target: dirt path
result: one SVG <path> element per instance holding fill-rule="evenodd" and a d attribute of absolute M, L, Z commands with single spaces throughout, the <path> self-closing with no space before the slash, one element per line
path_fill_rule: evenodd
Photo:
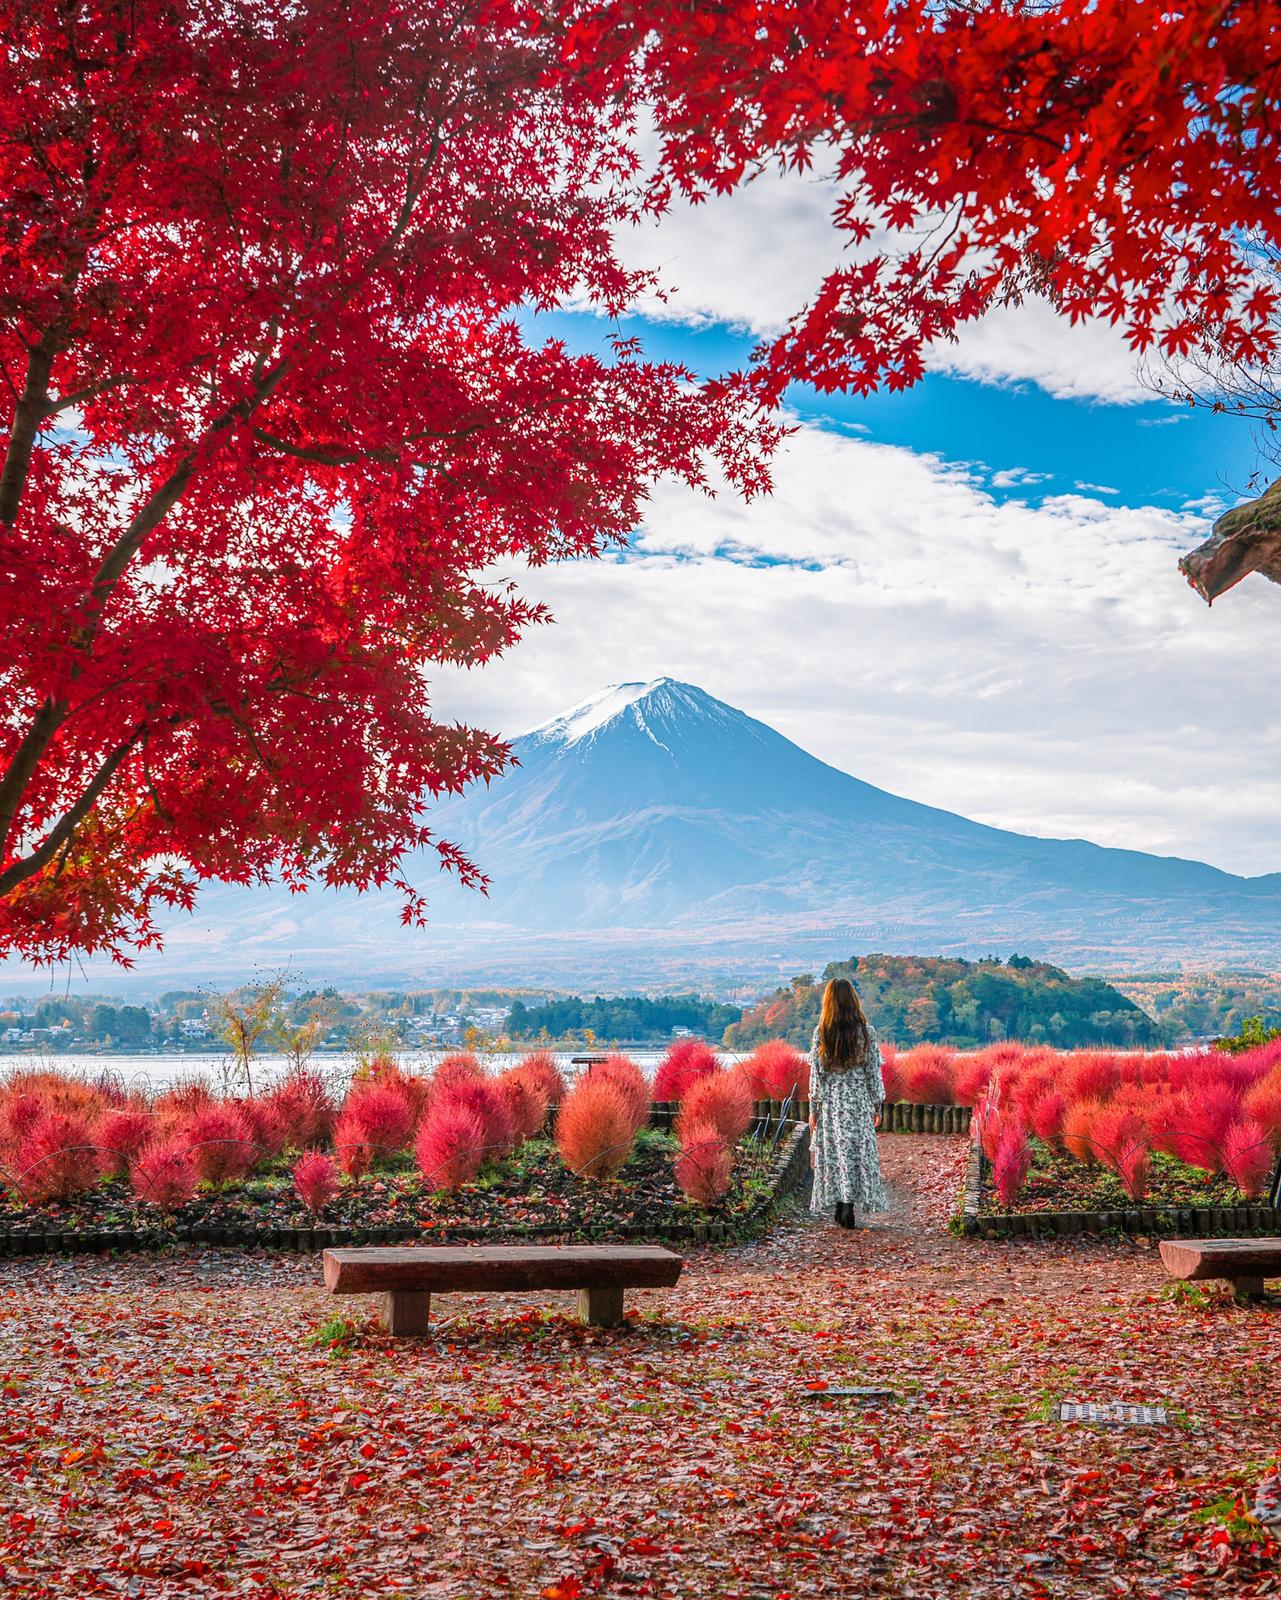
<path fill-rule="evenodd" d="M 695 1255 L 676 1291 L 635 1296 L 638 1320 L 617 1334 L 584 1330 L 552 1314 L 567 1298 L 451 1299 L 430 1342 L 398 1345 L 367 1332 L 344 1359 L 303 1341 L 336 1307 L 319 1289 L 315 1261 L 207 1252 L 112 1262 L 78 1258 L 6 1267 L 0 1280 L 0 1590 L 11 1596 L 348 1595 L 577 1597 L 592 1594 L 781 1600 L 788 1596 L 1279 1596 L 1278 1570 L 1244 1524 L 1216 1533 L 1281 1444 L 1276 1306 L 1190 1308 L 1165 1297 L 1155 1251 L 1133 1245 L 959 1242 L 944 1231 L 961 1181 L 961 1142 L 886 1135 L 880 1145 L 896 1208 L 863 1233 L 797 1217 L 754 1246 Z M 1171 1427 L 1102 1431 L 1050 1420 L 1063 1399 L 1164 1403 Z M 892 1404 L 823 1398 L 826 1386 L 890 1388 Z"/>

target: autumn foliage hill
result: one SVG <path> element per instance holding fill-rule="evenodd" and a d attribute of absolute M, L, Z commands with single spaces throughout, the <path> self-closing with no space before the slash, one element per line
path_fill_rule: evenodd
<path fill-rule="evenodd" d="M 823 988 L 832 977 L 845 976 L 855 981 L 870 1021 L 882 1036 L 906 1046 L 918 1041 L 933 1041 L 970 1049 L 1004 1037 L 1065 1048 L 1094 1044 L 1134 1047 L 1160 1043 L 1160 1029 L 1136 1004 L 1100 978 L 1073 978 L 1053 965 L 1019 956 L 975 962 L 952 958 L 873 954 L 830 963 L 819 977 L 800 975 L 725 1030 L 726 1047 L 744 1051 L 777 1036 L 807 1050 L 819 1017 Z"/>

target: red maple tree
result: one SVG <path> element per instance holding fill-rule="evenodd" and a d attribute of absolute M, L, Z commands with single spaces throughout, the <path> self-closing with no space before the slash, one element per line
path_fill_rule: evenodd
<path fill-rule="evenodd" d="M 356 8 L 331 0 L 0 0 L 0 360 L 9 402 L 0 485 L 0 947 L 43 958 L 151 942 L 156 901 L 189 904 L 199 878 L 400 885 L 410 919 L 423 909 L 401 863 L 429 842 L 467 878 L 474 869 L 424 825 L 423 800 L 500 770 L 506 752 L 487 735 L 432 720 L 423 673 L 435 661 L 483 662 L 543 613 L 491 575 L 503 565 L 599 551 L 634 525 L 648 483 L 666 471 L 701 485 L 709 450 L 739 489 L 761 489 L 772 430 L 751 403 L 776 404 L 791 381 L 859 390 L 916 381 L 927 345 L 1004 300 L 1041 292 L 1070 316 L 1103 315 L 1174 354 L 1206 341 L 1235 362 L 1274 357 L 1277 294 L 1253 274 L 1249 240 L 1281 236 L 1281 13 L 1254 0 L 1071 0 L 970 6 L 927 0 L 518 0 L 375 0 Z M 642 287 L 615 259 L 612 232 L 640 207 L 739 184 L 770 160 L 801 167 L 822 157 L 836 167 L 849 253 L 745 379 L 703 384 L 620 339 L 606 361 L 534 341 L 516 313 L 578 299 L 617 313 Z M 658 172 L 640 185 L 628 135 L 644 101 L 664 140 Z"/>
<path fill-rule="evenodd" d="M 0 525 L 0 947 L 41 960 L 152 943 L 158 903 L 190 905 L 197 880 L 398 884 L 410 919 L 423 905 L 401 868 L 407 853 L 429 844 L 467 880 L 475 869 L 424 824 L 424 799 L 500 771 L 507 753 L 489 734 L 432 720 L 424 671 L 432 662 L 481 663 L 544 614 L 499 574 L 516 565 L 599 551 L 634 527 L 647 486 L 665 472 L 702 484 L 709 451 L 742 489 L 761 488 L 770 430 L 748 421 L 740 401 L 619 339 L 605 360 L 532 339 L 515 314 L 575 296 L 616 312 L 639 286 L 616 262 L 611 233 L 633 207 L 627 105 L 563 77 L 557 36 L 529 30 L 511 7 L 426 0 L 233 0 L 7 0 L 0 9 L 0 366 L 4 381 Z"/>

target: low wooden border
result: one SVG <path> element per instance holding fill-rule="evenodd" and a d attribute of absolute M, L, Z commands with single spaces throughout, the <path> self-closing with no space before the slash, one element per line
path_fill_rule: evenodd
<path fill-rule="evenodd" d="M 958 1222 L 965 1236 L 991 1239 L 1065 1237 L 1122 1233 L 1130 1236 L 1163 1237 L 1233 1237 L 1281 1234 L 1281 1209 L 1271 1205 L 1155 1207 L 1150 1206 L 1094 1211 L 993 1213 L 981 1210 L 986 1163 L 977 1141 L 971 1145 L 967 1164 L 965 1193 Z"/>
<path fill-rule="evenodd" d="M 680 1219 L 660 1228 L 631 1224 L 554 1231 L 526 1225 L 500 1228 L 466 1225 L 426 1229 L 402 1225 L 297 1228 L 204 1226 L 166 1228 L 159 1226 L 144 1235 L 128 1230 L 35 1230 L 0 1233 L 0 1258 L 69 1254 L 137 1253 L 197 1245 L 310 1252 L 337 1246 L 423 1243 L 442 1244 L 487 1240 L 557 1243 L 619 1240 L 690 1244 L 729 1244 L 760 1236 L 802 1184 L 808 1168 L 808 1124 L 790 1119 L 777 1128 L 778 1142 L 771 1156 L 768 1188 L 746 1212 L 734 1218 Z"/>

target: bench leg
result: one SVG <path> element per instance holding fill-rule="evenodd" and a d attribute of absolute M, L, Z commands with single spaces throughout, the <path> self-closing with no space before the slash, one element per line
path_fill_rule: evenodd
<path fill-rule="evenodd" d="M 1229 1280 L 1236 1298 L 1242 1299 L 1263 1297 L 1265 1290 L 1265 1281 L 1262 1275 L 1237 1276 Z"/>
<path fill-rule="evenodd" d="M 580 1288 L 579 1295 L 579 1318 L 592 1325 L 604 1327 L 615 1327 L 623 1320 L 624 1298 L 625 1290 L 621 1287 Z"/>
<path fill-rule="evenodd" d="M 387 1332 L 394 1336 L 424 1336 L 429 1330 L 430 1291 L 391 1291 L 383 1296 L 383 1314 Z"/>

